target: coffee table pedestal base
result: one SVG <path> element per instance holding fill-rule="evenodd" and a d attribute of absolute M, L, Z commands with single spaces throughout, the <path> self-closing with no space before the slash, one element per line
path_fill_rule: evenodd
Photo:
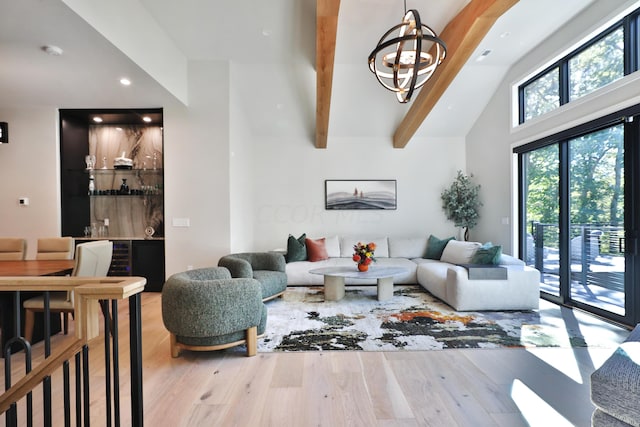
<path fill-rule="evenodd" d="M 409 269 L 402 267 L 377 267 L 367 272 L 360 272 L 354 268 L 336 266 L 338 267 L 327 267 L 309 270 L 309 273 L 324 275 L 324 287 L 325 301 L 340 301 L 345 295 L 345 278 L 362 279 L 377 279 L 377 297 L 378 301 L 385 301 L 393 298 L 394 276 L 408 273 Z"/>
<path fill-rule="evenodd" d="M 385 301 L 391 299 L 393 296 L 393 277 L 387 277 L 383 278 L 377 278 L 377 297 L 378 301 Z"/>
<path fill-rule="evenodd" d="M 339 301 L 345 296 L 345 278 L 338 276 L 330 276 L 326 275 L 324 278 L 324 285 L 325 301 Z M 385 301 L 391 299 L 393 296 L 393 277 L 377 278 L 377 297 L 378 301 Z"/>
<path fill-rule="evenodd" d="M 345 293 L 345 278 L 338 276 L 334 276 L 324 275 L 324 287 L 325 301 L 336 301 L 340 300 L 344 297 Z"/>

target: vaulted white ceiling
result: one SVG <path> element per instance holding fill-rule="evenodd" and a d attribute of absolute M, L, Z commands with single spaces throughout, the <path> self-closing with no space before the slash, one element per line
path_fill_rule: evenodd
<path fill-rule="evenodd" d="M 284 111 L 303 121 L 313 121 L 315 106 L 315 0 L 226 1 L 182 0 L 139 0 L 137 12 L 144 11 L 187 60 L 222 60 L 231 62 L 233 93 L 247 116 L 252 131 L 257 134 L 287 136 L 300 127 L 277 118 Z M 60 0 L 0 0 L 0 107 L 37 106 L 54 106 L 63 108 L 156 107 L 175 99 L 148 64 L 138 64 L 122 52 L 121 40 L 108 40 Z M 521 0 L 498 21 L 418 131 L 417 136 L 465 136 L 510 66 L 594 0 Z M 400 21 L 404 11 L 403 0 L 342 0 L 339 17 L 329 137 L 391 136 L 409 106 L 396 103 L 394 94 L 384 90 L 368 70 L 367 57 L 385 31 Z M 438 33 L 471 0 L 407 0 L 407 7 L 417 9 L 425 23 Z M 65 52 L 61 57 L 48 56 L 39 48 L 47 44 L 59 45 Z M 121 75 L 129 75 L 134 82 L 131 88 L 122 88 L 116 83 Z M 136 34 L 130 20 L 122 20 L 122 33 Z M 475 58 L 486 49 L 493 51 L 483 62 L 476 62 Z M 118 0 L 124 6 L 138 0 Z M 117 29 L 118 22 L 115 16 L 110 24 Z M 125 16 L 128 10 L 123 6 L 121 13 Z"/>

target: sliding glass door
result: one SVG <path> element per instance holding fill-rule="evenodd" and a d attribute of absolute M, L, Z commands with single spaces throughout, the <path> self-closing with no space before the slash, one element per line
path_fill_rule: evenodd
<path fill-rule="evenodd" d="M 568 132 L 515 150 L 519 153 L 520 198 L 520 253 L 527 264 L 541 271 L 541 293 L 544 298 L 563 304 L 574 306 L 629 324 L 638 321 L 640 293 L 635 283 L 639 278 L 634 265 L 638 264 L 637 238 L 640 222 L 632 212 L 640 212 L 640 187 L 629 177 L 640 176 L 640 126 L 630 118 L 625 122 L 619 119 Z"/>
<path fill-rule="evenodd" d="M 538 269 L 541 273 L 542 290 L 546 293 L 560 297 L 560 263 L 559 194 L 559 152 L 557 144 L 552 144 L 523 154 L 523 167 L 526 228 L 525 233 L 524 245 L 525 259 L 528 264 Z"/>
<path fill-rule="evenodd" d="M 623 316 L 625 315 L 625 307 L 624 204 L 624 125 L 620 124 L 568 140 L 569 163 L 569 228 L 570 294 L 571 300 Z"/>

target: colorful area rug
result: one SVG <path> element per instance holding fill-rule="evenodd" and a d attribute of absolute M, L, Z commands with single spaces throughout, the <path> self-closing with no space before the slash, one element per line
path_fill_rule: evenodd
<path fill-rule="evenodd" d="M 266 303 L 268 310 L 267 330 L 265 336 L 259 340 L 258 352 L 294 351 L 358 350 L 367 351 L 434 350 L 458 348 L 551 347 L 572 347 L 597 346 L 601 343 L 589 342 L 578 333 L 574 334 L 559 320 L 547 315 L 541 316 L 538 311 L 468 312 L 457 312 L 418 286 L 396 286 L 393 298 L 387 301 L 377 302 L 376 286 L 348 287 L 344 299 L 332 302 L 324 302 L 323 287 L 289 287 L 283 297 Z"/>

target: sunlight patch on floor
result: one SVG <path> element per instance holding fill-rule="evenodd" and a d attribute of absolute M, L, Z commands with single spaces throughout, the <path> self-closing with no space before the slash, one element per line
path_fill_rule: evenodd
<path fill-rule="evenodd" d="M 533 355 L 558 371 L 558 375 L 564 375 L 579 384 L 584 382 L 582 373 L 581 373 L 579 364 L 575 357 L 570 357 L 568 352 L 562 353 L 567 355 L 567 357 L 558 357 L 557 352 L 543 351 L 535 351 L 541 349 L 531 348 L 526 350 L 533 354 Z"/>
<path fill-rule="evenodd" d="M 533 427 L 537 426 L 572 427 L 573 424 L 566 419 L 522 382 L 517 379 L 513 381 L 511 389 L 511 396 L 513 400 L 518 407 L 521 413 L 523 418 L 527 421 L 528 425 Z"/>

